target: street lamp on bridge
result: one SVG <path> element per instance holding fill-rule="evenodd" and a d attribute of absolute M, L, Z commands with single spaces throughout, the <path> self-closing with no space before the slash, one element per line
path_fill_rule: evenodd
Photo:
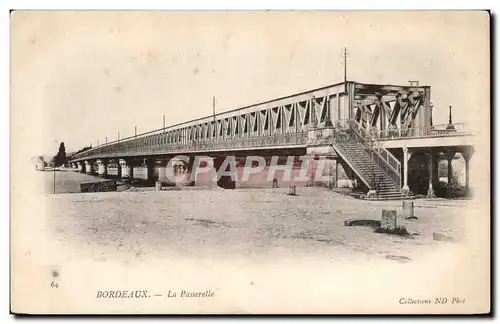
<path fill-rule="evenodd" d="M 429 106 L 430 120 L 430 126 L 432 129 L 433 123 L 433 113 L 434 103 L 431 102 Z"/>
<path fill-rule="evenodd" d="M 455 128 L 452 121 L 452 107 L 450 104 L 449 109 L 449 123 L 446 127 L 446 130 L 454 131 L 455 129 Z"/>

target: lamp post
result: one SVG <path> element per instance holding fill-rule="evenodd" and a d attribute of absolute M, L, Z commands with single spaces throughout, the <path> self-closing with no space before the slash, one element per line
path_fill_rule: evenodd
<path fill-rule="evenodd" d="M 432 129 L 433 123 L 433 111 L 434 105 L 432 102 L 429 106 L 430 116 L 430 125 Z"/>
<path fill-rule="evenodd" d="M 449 122 L 447 126 L 446 125 L 446 130 L 453 131 L 455 130 L 455 128 L 452 121 L 452 107 L 450 104 L 449 109 Z"/>

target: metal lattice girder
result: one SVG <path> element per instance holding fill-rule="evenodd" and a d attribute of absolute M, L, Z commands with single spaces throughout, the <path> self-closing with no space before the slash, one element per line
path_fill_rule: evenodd
<path fill-rule="evenodd" d="M 413 122 L 417 117 L 419 111 L 424 104 L 424 99 L 426 91 L 426 87 L 413 87 L 395 86 L 373 85 L 365 85 L 355 84 L 356 91 L 355 98 L 357 102 L 370 107 L 373 113 L 370 126 L 378 125 L 382 130 L 382 125 L 398 129 L 405 129 L 411 127 Z M 383 120 L 380 120 L 381 113 L 383 116 Z M 372 102 L 376 106 L 371 106 Z M 376 107 L 380 108 L 377 111 Z"/>
<path fill-rule="evenodd" d="M 249 116 L 249 125 L 250 135 L 253 136 L 257 133 L 257 120 L 256 122 L 257 114 L 255 113 L 250 113 Z"/>
<path fill-rule="evenodd" d="M 415 126 L 420 126 L 427 121 L 426 117 L 418 117 L 422 107 L 430 102 L 430 87 L 415 87 L 384 85 L 363 84 L 348 82 L 346 86 L 342 83 L 313 90 L 206 117 L 159 130 L 156 134 L 143 134 L 135 138 L 128 138 L 84 152 L 84 156 L 90 156 L 94 153 L 110 152 L 146 151 L 150 148 L 175 145 L 188 145 L 201 142 L 207 143 L 275 135 L 284 134 L 302 133 L 314 127 L 324 127 L 333 118 L 338 121 L 342 119 L 352 118 L 363 121 L 366 128 L 377 127 L 381 130 L 395 127 L 400 129 L 414 126 L 415 120 L 420 121 Z"/>

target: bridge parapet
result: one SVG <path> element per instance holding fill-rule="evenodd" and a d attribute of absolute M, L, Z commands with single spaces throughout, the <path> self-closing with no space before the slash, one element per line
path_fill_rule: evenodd
<path fill-rule="evenodd" d="M 425 138 L 438 137 L 461 136 L 475 135 L 472 123 L 456 123 L 454 124 L 442 124 L 430 126 L 426 126 L 404 129 L 392 129 L 377 131 L 371 131 L 371 133 L 375 139 L 381 141 L 402 138 L 400 139 L 409 138 Z"/>
<path fill-rule="evenodd" d="M 147 142 L 141 146 L 133 147 L 127 143 L 123 143 L 120 147 L 116 143 L 111 147 L 103 147 L 83 152 L 72 158 L 73 161 L 93 159 L 103 157 L 121 157 L 127 155 L 144 155 L 167 154 L 178 154 L 196 152 L 208 152 L 224 150 L 230 150 L 264 148 L 300 146 L 306 146 L 308 141 L 307 132 L 282 134 L 266 136 L 245 138 L 207 142 L 199 142 L 193 141 L 186 144 L 163 144 L 153 143 L 151 144 Z"/>
<path fill-rule="evenodd" d="M 307 147 L 308 146 L 315 146 L 330 145 L 333 143 L 334 137 L 334 127 L 325 127 L 323 128 L 312 129 L 308 131 Z"/>
<path fill-rule="evenodd" d="M 297 145 L 304 146 L 307 142 L 307 135 L 305 131 L 300 133 L 295 133 L 274 135 L 258 137 L 254 137 L 226 140 L 215 142 L 196 142 L 194 141 L 188 144 L 178 144 L 162 146 L 159 149 L 166 149 L 170 151 L 177 152 L 211 151 L 224 150 L 254 148 L 261 148 L 281 146 L 288 146 Z"/>

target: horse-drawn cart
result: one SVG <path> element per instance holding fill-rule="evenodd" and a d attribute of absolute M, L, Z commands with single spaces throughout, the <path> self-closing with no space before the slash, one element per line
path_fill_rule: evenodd
<path fill-rule="evenodd" d="M 80 186 L 80 190 L 82 193 L 87 192 L 100 192 L 117 191 L 117 187 L 116 180 L 103 180 L 101 181 L 97 181 L 81 183 Z"/>

